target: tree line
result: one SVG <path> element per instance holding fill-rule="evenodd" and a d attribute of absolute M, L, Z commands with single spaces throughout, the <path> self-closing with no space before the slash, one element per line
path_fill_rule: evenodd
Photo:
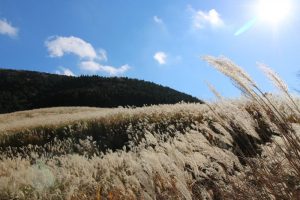
<path fill-rule="evenodd" d="M 0 69 L 0 113 L 4 113 L 37 108 L 61 106 L 81 106 L 104 107 L 133 106 L 138 106 L 158 104 L 174 104 L 182 101 L 187 102 L 203 102 L 194 97 L 164 86 L 159 85 L 151 82 L 123 77 L 103 77 L 95 75 L 91 76 L 84 76 L 74 77 L 37 72 L 16 70 Z"/>

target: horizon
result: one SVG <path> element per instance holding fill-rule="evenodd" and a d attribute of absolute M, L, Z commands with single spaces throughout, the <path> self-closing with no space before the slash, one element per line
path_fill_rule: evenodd
<path fill-rule="evenodd" d="M 244 68 L 265 91 L 274 91 L 273 87 L 264 75 L 256 66 L 256 62 L 261 62 L 271 67 L 286 81 L 292 92 L 299 84 L 297 74 L 299 70 L 300 61 L 297 57 L 297 52 L 300 48 L 300 42 L 298 38 L 300 31 L 300 4 L 294 0 L 287 0 L 291 5 L 277 6 L 275 14 L 267 10 L 270 5 L 258 7 L 264 9 L 258 13 L 254 11 L 261 0 L 252 1 L 244 0 L 238 2 L 231 0 L 220 2 L 205 2 L 190 0 L 185 2 L 168 0 L 163 2 L 157 0 L 149 2 L 130 1 L 114 3 L 97 0 L 87 2 L 77 1 L 66 1 L 36 2 L 32 0 L 24 2 L 10 1 L 0 1 L 0 66 L 8 69 L 25 70 L 78 76 L 83 75 L 120 76 L 153 82 L 191 95 L 204 100 L 212 99 L 213 95 L 203 82 L 207 81 L 214 85 L 219 92 L 226 97 L 238 97 L 240 93 L 225 76 L 210 67 L 202 60 L 200 56 L 209 55 L 218 56 L 223 55 L 229 58 Z"/>

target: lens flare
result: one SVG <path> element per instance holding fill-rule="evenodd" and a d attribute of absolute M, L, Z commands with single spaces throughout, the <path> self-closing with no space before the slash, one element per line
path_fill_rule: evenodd
<path fill-rule="evenodd" d="M 258 22 L 259 22 L 270 25 L 274 28 L 278 28 L 278 25 L 289 17 L 292 12 L 292 1 L 294 0 L 258 0 L 258 2 L 256 2 L 255 9 L 255 17 L 254 17 L 243 25 L 243 26 L 236 31 L 234 35 L 238 36 L 242 34 L 250 29 Z"/>
<path fill-rule="evenodd" d="M 241 28 L 236 31 L 234 35 L 237 36 L 238 36 L 250 29 L 255 24 L 257 20 L 257 17 L 256 17 L 252 19 L 243 25 Z"/>

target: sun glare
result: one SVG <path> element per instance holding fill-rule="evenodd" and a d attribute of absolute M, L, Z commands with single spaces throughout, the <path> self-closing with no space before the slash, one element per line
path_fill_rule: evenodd
<path fill-rule="evenodd" d="M 259 0 L 258 4 L 257 5 L 257 11 L 258 19 L 262 21 L 266 22 L 272 25 L 275 25 L 281 22 L 287 18 L 291 12 L 292 6 L 291 0 Z"/>

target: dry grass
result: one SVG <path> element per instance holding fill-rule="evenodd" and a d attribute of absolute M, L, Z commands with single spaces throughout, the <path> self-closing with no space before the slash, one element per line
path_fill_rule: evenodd
<path fill-rule="evenodd" d="M 249 77 L 241 68 L 228 59 L 223 57 L 217 58 L 208 56 L 203 58 L 219 71 L 230 78 L 241 91 L 255 104 L 267 113 L 275 123 L 278 131 L 277 134 L 280 137 L 273 139 L 271 148 L 264 148 L 264 156 L 259 155 L 255 158 L 245 160 L 247 167 L 243 176 L 230 179 L 230 189 L 223 189 L 224 197 L 232 199 L 300 199 L 300 138 L 299 127 L 291 122 L 299 123 L 300 110 L 299 109 L 299 104 L 293 96 L 289 92 L 287 84 L 270 68 L 263 64 L 259 64 L 260 67 L 271 81 L 278 89 L 282 93 L 282 97 L 286 99 L 285 105 L 290 111 L 289 115 L 283 111 L 282 107 L 277 104 L 272 97 L 265 94 Z"/>
<path fill-rule="evenodd" d="M 236 100 L 224 100 L 221 96 L 217 103 L 163 105 L 138 108 L 99 109 L 95 108 L 56 108 L 36 110 L 0 115 L 0 199 L 197 199 L 298 199 L 300 186 L 299 173 L 299 157 L 300 149 L 299 144 L 300 117 L 296 107 L 300 104 L 300 99 L 289 96 L 268 96 L 264 94 L 245 72 L 228 59 L 223 58 L 205 57 L 218 69 L 230 77 L 246 96 Z"/>
<path fill-rule="evenodd" d="M 16 112 L 7 114 L 0 114 L 0 127 L 1 133 L 8 132 L 15 132 L 20 130 L 29 129 L 39 126 L 46 126 L 60 124 L 65 124 L 69 123 L 73 121 L 84 119 L 93 119 L 97 117 L 105 116 L 108 112 L 108 110 L 110 114 L 114 109 L 103 108 L 83 107 L 56 107 L 52 108 L 47 108 Z"/>
<path fill-rule="evenodd" d="M 48 125 L 32 127 L 28 130 L 5 132 L 6 140 L 3 139 L 0 160 L 0 192 L 2 199 L 18 198 L 23 199 L 94 199 L 100 196 L 105 199 L 216 199 L 221 198 L 223 187 L 227 187 L 228 176 L 233 177 L 243 173 L 243 159 L 242 154 L 252 157 L 260 152 L 259 144 L 264 143 L 258 130 L 263 130 L 276 133 L 277 128 L 270 118 L 250 101 L 242 100 L 224 101 L 215 105 L 211 105 L 213 112 L 207 105 L 191 104 L 163 105 L 132 109 L 128 108 L 122 108 L 106 111 L 106 115 L 99 114 L 94 118 L 90 118 L 92 111 L 88 115 L 85 109 L 76 111 L 76 115 L 81 116 L 79 121 L 77 117 L 72 121 L 55 123 Z M 275 101 L 287 115 L 291 113 L 289 109 L 285 109 L 283 101 Z M 46 122 L 54 116 L 50 113 L 49 118 L 43 115 Z M 38 114 L 40 110 L 30 111 L 33 116 Z M 24 115 L 18 120 L 29 119 L 29 115 Z M 253 145 L 253 151 L 247 151 L 248 145 Z M 12 127 L 8 130 L 19 130 Z M 63 109 L 58 109 L 61 114 Z M 214 117 L 217 112 L 218 118 Z M 67 113 L 71 112 L 66 108 Z M 109 147 L 112 151 L 107 151 Z"/>

